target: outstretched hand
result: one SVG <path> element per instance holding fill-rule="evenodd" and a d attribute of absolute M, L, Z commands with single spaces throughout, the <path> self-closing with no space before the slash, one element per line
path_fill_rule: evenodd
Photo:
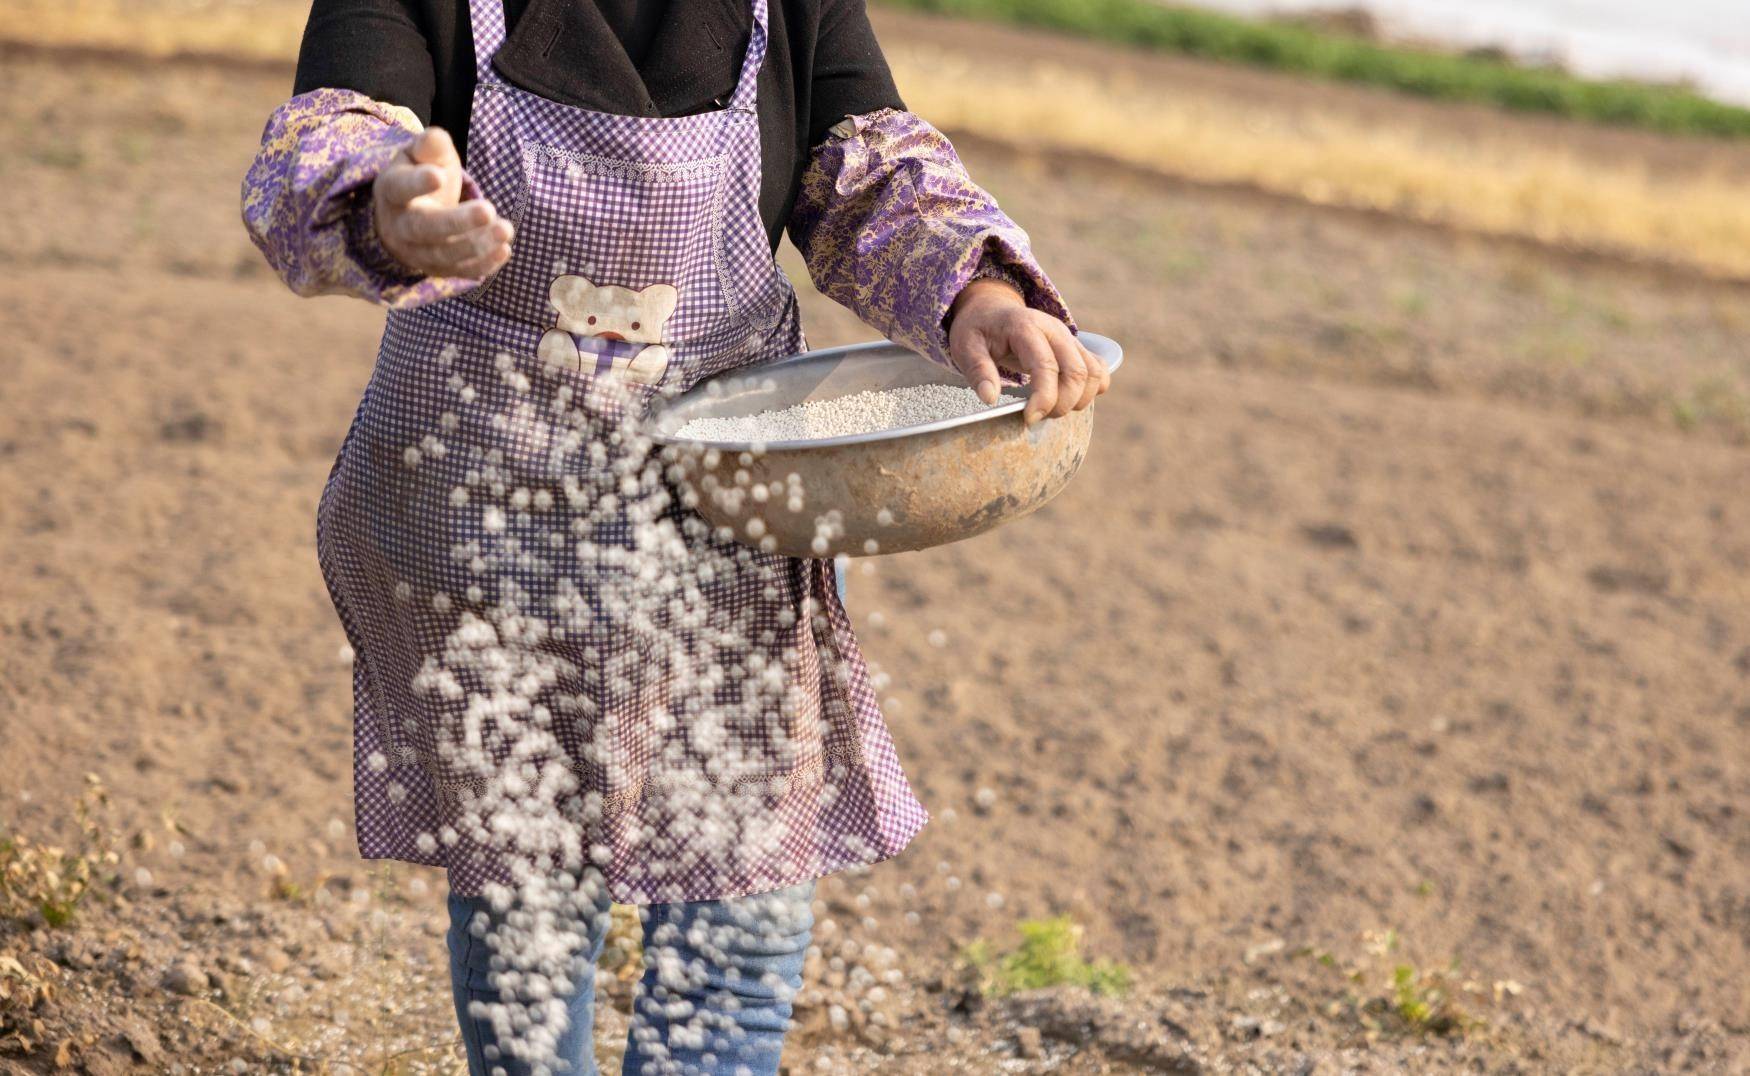
<path fill-rule="evenodd" d="M 499 216 L 494 206 L 484 198 L 461 202 L 464 171 L 453 141 L 445 129 L 434 127 L 427 129 L 378 174 L 372 188 L 377 236 L 385 250 L 405 268 L 422 276 L 485 279 L 509 260 L 513 226 Z"/>
<path fill-rule="evenodd" d="M 949 338 L 949 357 L 986 404 L 996 403 L 1001 391 L 999 368 L 1027 374 L 1031 391 L 1024 418 L 1029 425 L 1045 417 L 1060 417 L 1086 408 L 1110 388 L 1110 374 L 1104 362 L 1087 350 L 1061 320 L 1044 312 L 1030 309 L 1015 288 L 996 280 L 981 279 L 972 281 L 957 297 L 952 308 Z"/>

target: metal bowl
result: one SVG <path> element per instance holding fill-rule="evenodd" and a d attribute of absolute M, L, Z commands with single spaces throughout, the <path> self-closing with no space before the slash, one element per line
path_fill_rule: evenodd
<path fill-rule="evenodd" d="M 1036 511 L 1064 488 L 1082 464 L 1092 432 L 1093 408 L 1025 426 L 1026 389 L 1009 388 L 999 405 L 970 416 L 852 436 L 763 443 L 696 441 L 674 434 L 699 417 L 739 417 L 862 392 L 930 384 L 965 385 L 960 375 L 904 347 L 882 341 L 806 353 L 712 379 L 658 406 L 651 416 L 653 438 L 663 447 L 684 497 L 703 517 L 745 544 L 793 557 L 860 556 L 911 551 L 964 540 Z M 1083 332 L 1078 339 L 1114 371 L 1122 364 L 1122 349 L 1111 339 Z M 791 490 L 801 490 L 801 510 L 792 510 Z"/>

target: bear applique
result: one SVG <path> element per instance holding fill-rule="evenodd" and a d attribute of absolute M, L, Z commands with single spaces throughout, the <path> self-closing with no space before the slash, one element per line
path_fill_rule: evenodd
<path fill-rule="evenodd" d="M 655 284 L 640 290 L 612 285 L 599 286 L 578 275 L 564 275 L 555 279 L 550 289 L 550 302 L 557 312 L 555 327 L 547 331 L 539 344 L 539 358 L 548 365 L 560 365 L 589 374 L 609 371 L 627 380 L 650 387 L 658 383 L 666 372 L 670 355 L 663 341 L 667 324 L 678 304 L 678 290 L 670 284 Z"/>

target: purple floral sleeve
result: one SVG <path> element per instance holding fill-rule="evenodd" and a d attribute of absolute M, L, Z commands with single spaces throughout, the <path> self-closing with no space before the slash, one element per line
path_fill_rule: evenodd
<path fill-rule="evenodd" d="M 1000 210 L 993 197 L 973 182 L 946 136 L 916 115 L 889 109 L 847 118 L 812 155 L 790 224 L 790 235 L 803 254 L 816 287 L 893 340 L 945 364 L 949 363 L 944 321 L 955 298 L 971 279 L 987 276 L 1007 280 L 1021 290 L 1029 305 L 1074 325 L 1060 294 L 1034 260 L 1026 233 Z"/>
<path fill-rule="evenodd" d="M 399 266 L 378 241 L 372 212 L 371 185 L 381 169 L 418 134 L 422 127 L 412 112 L 348 90 L 320 89 L 290 99 L 269 118 L 258 153 L 243 182 L 242 217 L 250 236 L 288 286 L 299 295 L 350 294 L 404 308 L 422 305 L 465 292 L 479 283 L 470 279 L 422 277 Z M 481 196 L 472 179 L 464 179 L 463 199 Z"/>

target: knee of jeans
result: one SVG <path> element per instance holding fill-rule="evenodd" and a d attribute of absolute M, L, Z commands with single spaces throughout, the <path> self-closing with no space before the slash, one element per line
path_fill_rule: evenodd
<path fill-rule="evenodd" d="M 546 943 L 556 940 L 574 952 L 570 968 L 573 991 L 593 977 L 593 970 L 608 930 L 611 914 L 606 905 L 574 923 L 545 926 L 540 929 L 572 933 L 570 938 L 545 939 L 531 935 L 528 927 L 520 923 L 514 910 L 497 911 L 486 897 L 458 897 L 451 893 L 448 902 L 450 928 L 447 936 L 453 967 L 462 972 L 464 983 L 470 993 L 496 995 L 500 989 L 494 975 L 522 962 L 514 956 L 520 949 L 531 949 L 529 964 L 535 962 L 535 949 L 550 948 Z"/>
<path fill-rule="evenodd" d="M 727 985 L 735 995 L 763 998 L 791 993 L 799 986 L 803 964 L 811 941 L 813 922 L 811 903 L 812 887 L 797 888 L 723 902 L 712 910 L 709 943 L 721 951 Z"/>

